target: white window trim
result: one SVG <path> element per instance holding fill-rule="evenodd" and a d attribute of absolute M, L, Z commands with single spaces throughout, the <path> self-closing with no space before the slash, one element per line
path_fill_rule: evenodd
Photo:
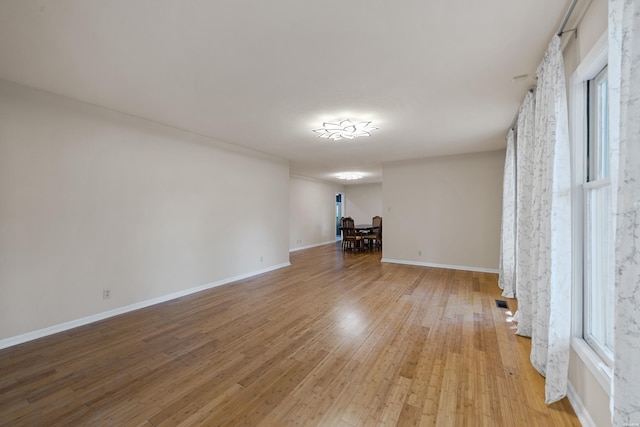
<path fill-rule="evenodd" d="M 608 40 L 606 30 L 570 77 L 570 127 L 572 146 L 572 170 L 573 206 L 583 206 L 584 201 L 583 192 L 585 164 L 584 149 L 587 135 L 585 109 L 587 100 L 586 91 L 586 82 L 594 78 L 608 63 Z M 608 394 L 610 393 L 612 373 L 608 366 L 583 338 L 583 245 L 584 241 L 583 220 L 583 209 L 573 209 L 572 216 L 573 223 L 572 234 L 573 255 L 572 264 L 573 277 L 572 288 L 572 348 L 591 373 Z"/>
<path fill-rule="evenodd" d="M 605 187 L 611 184 L 610 178 L 606 178 L 595 181 L 585 182 L 582 186 L 583 189 L 594 189 L 598 188 Z"/>

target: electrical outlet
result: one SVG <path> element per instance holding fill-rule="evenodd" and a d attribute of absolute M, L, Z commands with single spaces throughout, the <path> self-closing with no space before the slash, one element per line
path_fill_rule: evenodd
<path fill-rule="evenodd" d="M 263 256 L 260 256 L 260 261 L 262 264 L 263 260 Z"/>
<path fill-rule="evenodd" d="M 418 251 L 418 256 L 422 256 L 422 251 Z"/>
<path fill-rule="evenodd" d="M 111 297 L 111 290 L 107 288 L 106 288 L 104 289 L 103 290 L 103 299 L 110 299 Z"/>

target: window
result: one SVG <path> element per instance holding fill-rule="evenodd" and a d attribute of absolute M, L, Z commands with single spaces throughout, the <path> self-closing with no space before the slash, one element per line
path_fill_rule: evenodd
<path fill-rule="evenodd" d="M 608 57 L 608 34 L 605 30 L 599 39 L 585 56 L 570 78 L 570 100 L 569 105 L 572 152 L 572 292 L 572 348 L 580 360 L 606 392 L 611 389 L 613 358 L 612 346 L 613 316 L 614 303 L 612 298 L 614 290 L 613 244 L 612 191 L 610 178 L 615 176 L 614 164 L 609 164 L 609 123 L 615 123 L 616 116 L 609 116 L 607 89 L 609 85 L 608 74 L 616 72 L 607 67 Z"/>
<path fill-rule="evenodd" d="M 587 83 L 587 133 L 584 164 L 586 169 L 584 174 L 583 191 L 583 230 L 584 240 L 583 263 L 583 338 L 608 365 L 612 366 L 613 356 L 614 283 L 613 278 L 613 227 L 610 174 L 609 166 L 608 89 L 607 69 L 606 67 Z"/>

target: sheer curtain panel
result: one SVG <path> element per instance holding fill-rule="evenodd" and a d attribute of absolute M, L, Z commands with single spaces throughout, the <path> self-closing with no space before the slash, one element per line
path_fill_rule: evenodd
<path fill-rule="evenodd" d="M 533 92 L 528 92 L 518 113 L 517 129 L 518 141 L 516 149 L 516 192 L 517 196 L 516 211 L 516 267 L 515 290 L 518 302 L 518 310 L 513 319 L 518 322 L 516 333 L 523 336 L 531 337 L 532 325 L 532 313 L 533 305 L 532 284 L 534 280 L 533 263 L 530 248 L 531 238 L 533 234 L 532 223 L 532 193 L 534 170 L 534 120 L 535 98 Z"/>
<path fill-rule="evenodd" d="M 613 88 L 619 87 L 619 102 L 614 108 L 619 108 L 619 124 L 613 123 L 619 133 L 619 139 L 613 138 L 617 149 L 612 150 L 613 161 L 618 163 L 615 255 L 616 293 L 615 319 L 614 326 L 615 353 L 612 398 L 613 425 L 640 425 L 640 198 L 640 3 L 636 0 L 609 0 L 610 66 L 618 79 Z"/>
<path fill-rule="evenodd" d="M 538 81 L 536 97 L 534 141 L 537 153 L 533 187 L 534 231 L 531 248 L 535 270 L 533 321 L 531 361 L 538 371 L 546 377 L 545 390 L 547 403 L 554 402 L 566 396 L 571 330 L 571 314 L 568 303 L 571 299 L 571 264 L 566 260 L 571 258 L 571 188 L 570 163 L 570 143 L 568 135 L 568 119 L 564 68 L 559 36 L 554 36 L 537 73 Z"/>
<path fill-rule="evenodd" d="M 516 318 L 518 322 L 517 334 L 532 337 L 531 363 L 546 378 L 545 386 L 546 402 L 552 403 L 566 396 L 571 329 L 571 314 L 568 302 L 571 298 L 571 263 L 567 262 L 571 255 L 571 203 L 570 146 L 568 135 L 568 119 L 563 59 L 558 36 L 554 36 L 537 71 L 538 80 L 532 114 L 527 110 L 534 100 L 528 94 L 518 119 L 517 192 L 517 253 L 516 288 L 519 309 Z"/>
<path fill-rule="evenodd" d="M 509 298 L 513 298 L 515 294 L 515 245 L 516 241 L 515 226 L 516 193 L 515 178 L 515 151 L 514 147 L 515 141 L 514 131 L 510 130 L 507 137 L 507 144 L 504 171 L 503 188 L 502 224 L 501 235 L 501 251 L 499 271 L 499 287 L 504 290 L 502 295 Z"/>

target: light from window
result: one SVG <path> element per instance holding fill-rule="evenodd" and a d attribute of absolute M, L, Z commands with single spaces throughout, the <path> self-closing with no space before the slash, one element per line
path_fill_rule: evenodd
<path fill-rule="evenodd" d="M 613 361 L 613 329 L 614 307 L 613 258 L 613 230 L 611 196 L 611 186 L 609 177 L 608 104 L 608 90 L 607 69 L 605 68 L 592 80 L 588 81 L 588 109 L 587 113 L 588 129 L 586 156 L 586 181 L 583 185 L 584 193 L 584 234 L 585 238 L 584 257 L 584 338 L 606 363 L 611 365 Z"/>

